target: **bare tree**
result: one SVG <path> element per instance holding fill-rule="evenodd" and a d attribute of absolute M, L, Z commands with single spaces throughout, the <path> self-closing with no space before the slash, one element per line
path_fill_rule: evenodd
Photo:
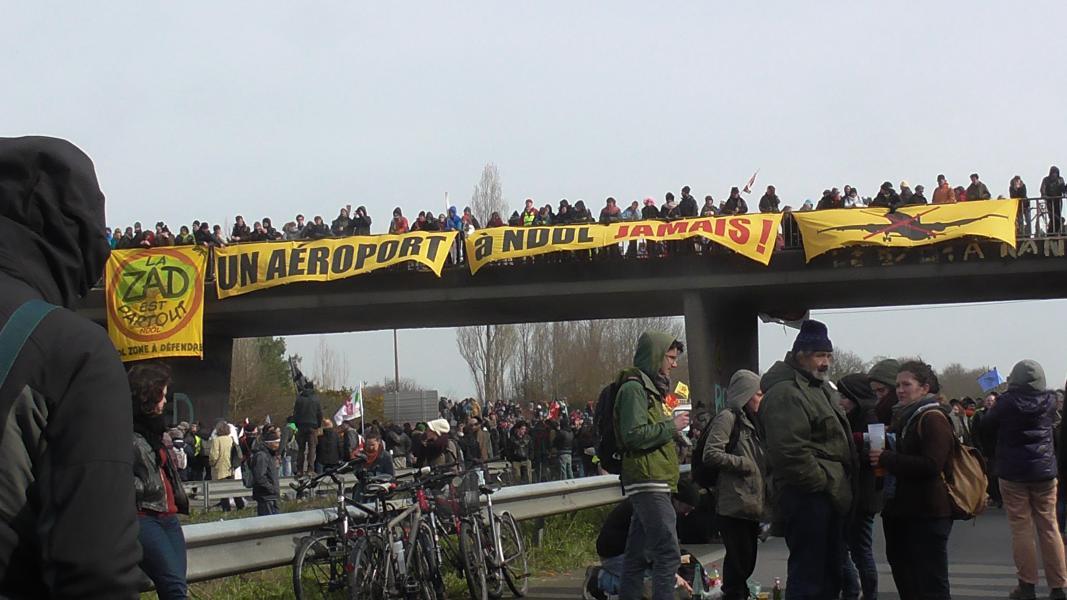
<path fill-rule="evenodd" d="M 313 378 L 315 385 L 322 390 L 338 390 L 343 384 L 344 373 L 341 358 L 328 344 L 325 336 L 319 336 L 319 342 L 316 352 L 316 365 Z"/>
<path fill-rule="evenodd" d="M 503 216 L 507 208 L 503 198 L 501 180 L 498 168 L 494 163 L 487 163 L 483 168 L 480 180 L 473 190 L 470 205 L 473 213 L 480 221 L 483 226 L 488 222 L 492 213 L 497 212 Z"/>
<path fill-rule="evenodd" d="M 495 401 L 504 397 L 504 383 L 517 347 L 515 340 L 517 336 L 513 327 L 504 325 L 489 325 L 484 327 L 478 326 L 457 328 L 457 345 L 461 355 L 467 363 L 471 371 L 479 398 Z"/>
<path fill-rule="evenodd" d="M 854 373 L 866 373 L 868 369 L 868 363 L 863 360 L 858 354 L 843 348 L 835 348 L 833 354 L 833 360 L 829 369 L 829 375 L 831 380 L 835 382 L 846 375 Z"/>

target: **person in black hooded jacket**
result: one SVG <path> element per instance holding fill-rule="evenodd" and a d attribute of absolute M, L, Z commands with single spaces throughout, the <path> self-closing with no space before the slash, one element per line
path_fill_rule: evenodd
<path fill-rule="evenodd" d="M 0 598 L 138 598 L 140 550 L 134 501 L 133 455 L 128 435 L 101 435 L 101 431 L 133 431 L 129 386 L 124 369 L 106 331 L 70 310 L 101 277 L 110 246 L 104 235 L 104 202 L 90 158 L 67 141 L 42 137 L 0 138 L 0 328 L 26 301 L 43 300 L 57 306 L 34 330 L 0 388 L 0 402 L 6 427 L 0 450 L 0 517 Z"/>
<path fill-rule="evenodd" d="M 873 528 L 875 515 L 880 512 L 884 501 L 881 483 L 868 461 L 861 460 L 858 474 L 855 478 L 856 489 L 852 512 L 845 528 L 848 556 L 844 557 L 842 589 L 844 597 L 858 597 L 861 588 L 865 599 L 877 597 L 878 573 L 873 551 Z M 845 376 L 837 382 L 837 388 L 840 395 L 840 404 L 848 419 L 856 447 L 862 457 L 866 451 L 863 436 L 868 429 L 868 425 L 880 423 L 876 410 L 878 399 L 871 387 L 869 377 L 864 373 L 854 373 Z"/>

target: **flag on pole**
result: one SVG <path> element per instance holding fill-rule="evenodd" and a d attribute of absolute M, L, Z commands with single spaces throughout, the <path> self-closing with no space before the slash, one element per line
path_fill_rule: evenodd
<path fill-rule="evenodd" d="M 346 421 L 362 417 L 363 414 L 362 381 L 358 388 L 353 392 L 352 396 L 345 401 L 334 415 L 334 421 L 337 426 Z"/>
<path fill-rule="evenodd" d="M 744 187 L 742 191 L 747 194 L 751 192 L 752 187 L 754 184 L 757 176 L 759 172 L 759 169 L 757 169 L 748 181 Z"/>
<path fill-rule="evenodd" d="M 993 369 L 980 376 L 977 380 L 981 387 L 983 392 L 987 392 L 996 388 L 1005 382 L 1004 378 L 999 373 L 995 366 Z"/>

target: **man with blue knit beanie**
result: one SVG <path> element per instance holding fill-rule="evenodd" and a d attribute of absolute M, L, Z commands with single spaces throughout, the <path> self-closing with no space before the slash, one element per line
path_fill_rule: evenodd
<path fill-rule="evenodd" d="M 767 466 L 772 483 L 775 529 L 785 537 L 789 551 L 786 593 L 787 600 L 836 598 L 840 595 L 842 561 L 845 550 L 844 523 L 852 502 L 851 478 L 858 465 L 848 421 L 835 399 L 835 394 L 828 381 L 833 349 L 825 324 L 811 319 L 803 322 L 791 351 L 767 371 L 759 384 L 765 395 L 758 412 L 765 432 Z"/>

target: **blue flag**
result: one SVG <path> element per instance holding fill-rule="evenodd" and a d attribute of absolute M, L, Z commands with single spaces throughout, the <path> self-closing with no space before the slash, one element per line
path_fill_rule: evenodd
<path fill-rule="evenodd" d="M 1005 382 L 1003 378 L 999 373 L 995 366 L 993 369 L 980 376 L 977 380 L 981 387 L 983 392 L 987 392 L 997 387 Z"/>

